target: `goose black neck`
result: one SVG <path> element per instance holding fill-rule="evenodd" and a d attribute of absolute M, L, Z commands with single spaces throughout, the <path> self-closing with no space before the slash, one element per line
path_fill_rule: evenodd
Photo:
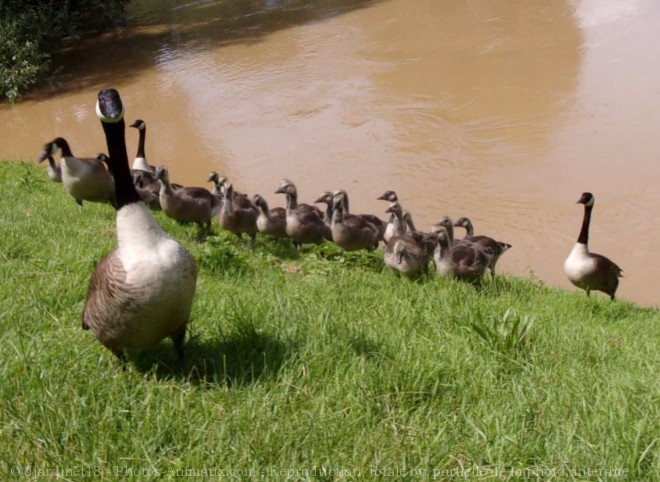
<path fill-rule="evenodd" d="M 288 193 L 286 194 L 287 200 L 287 210 L 296 210 L 298 206 L 297 199 L 297 193 Z"/>
<path fill-rule="evenodd" d="M 577 242 L 586 245 L 588 244 L 589 231 L 590 221 L 593 206 L 585 205 L 584 215 L 581 230 L 578 237 Z"/>
<path fill-rule="evenodd" d="M 137 152 L 136 157 L 141 157 L 145 159 L 146 159 L 145 150 L 146 130 L 146 126 L 145 126 L 141 129 L 139 129 L 139 139 L 138 148 Z"/>
<path fill-rule="evenodd" d="M 60 139 L 59 148 L 60 146 L 62 156 L 65 157 L 73 157 L 73 155 L 69 145 L 67 141 L 63 139 Z"/>
<path fill-rule="evenodd" d="M 469 221 L 467 221 L 465 226 L 466 230 L 466 237 L 469 238 L 473 237 L 474 235 L 474 229 L 472 223 Z"/>
<path fill-rule="evenodd" d="M 114 178 L 115 186 L 115 197 L 117 210 L 126 205 L 133 203 L 139 202 L 140 198 L 134 186 L 128 162 L 125 139 L 125 124 L 123 119 L 115 123 L 110 123 L 102 122 L 107 144 L 109 157 L 109 169 Z"/>

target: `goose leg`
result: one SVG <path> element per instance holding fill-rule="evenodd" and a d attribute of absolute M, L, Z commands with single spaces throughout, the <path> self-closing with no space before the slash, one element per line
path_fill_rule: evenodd
<path fill-rule="evenodd" d="M 174 334 L 171 337 L 177 355 L 179 360 L 179 364 L 182 371 L 186 371 L 186 365 L 184 344 L 187 328 L 187 322 Z"/>

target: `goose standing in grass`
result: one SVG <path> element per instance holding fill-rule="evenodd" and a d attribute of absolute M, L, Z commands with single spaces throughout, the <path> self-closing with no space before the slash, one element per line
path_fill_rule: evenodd
<path fill-rule="evenodd" d="M 195 260 L 188 251 L 164 232 L 141 201 L 134 186 L 129 167 L 125 141 L 124 108 L 117 90 L 107 89 L 99 92 L 96 110 L 102 124 L 110 156 L 109 168 L 115 178 L 116 220 L 118 247 L 97 265 L 90 280 L 83 316 L 82 329 L 88 329 L 121 360 L 125 360 L 125 350 L 144 350 L 155 346 L 164 338 L 171 337 L 181 365 L 185 367 L 184 341 L 196 287 L 197 271 Z"/>
<path fill-rule="evenodd" d="M 403 275 L 409 277 L 413 277 L 419 274 L 426 268 L 428 261 L 428 257 L 423 248 L 415 239 L 408 235 L 399 235 L 391 238 L 385 247 L 384 254 L 384 261 L 386 265 Z"/>
<path fill-rule="evenodd" d="M 390 217 L 384 229 L 383 236 L 383 241 L 387 244 L 392 237 L 398 235 L 400 232 L 400 223 L 402 222 L 402 218 L 398 220 L 395 217 L 395 213 L 389 210 L 385 212 L 390 212 Z M 380 200 L 384 200 L 390 202 L 390 207 L 392 207 L 395 203 L 399 203 L 397 194 L 393 191 L 387 191 L 376 199 Z M 401 206 L 401 211 L 403 214 L 403 209 Z"/>
<path fill-rule="evenodd" d="M 457 227 L 462 227 L 466 229 L 466 234 L 462 240 L 468 240 L 490 249 L 493 254 L 489 267 L 492 276 L 495 277 L 495 267 L 497 262 L 502 254 L 512 247 L 512 244 L 497 241 L 490 237 L 482 235 L 475 236 L 473 226 L 470 220 L 466 217 L 460 217 L 453 225 Z"/>
<path fill-rule="evenodd" d="M 283 238 L 287 237 L 286 228 L 286 209 L 279 207 L 277 207 L 270 209 L 266 200 L 260 194 L 255 194 L 253 197 L 253 204 L 260 210 L 256 221 L 257 229 L 261 232 L 277 238 Z"/>
<path fill-rule="evenodd" d="M 438 224 L 433 226 L 433 231 L 437 236 L 437 244 L 434 254 L 434 260 L 438 274 L 446 277 L 450 276 L 460 280 L 468 282 L 476 286 L 481 286 L 484 274 L 492 258 L 492 253 L 489 248 L 481 246 L 475 243 L 467 242 L 461 242 L 453 246 L 451 236 L 448 232 L 445 226 Z"/>
<path fill-rule="evenodd" d="M 200 187 L 181 187 L 174 189 L 170 183 L 168 171 L 165 167 L 160 166 L 156 170 L 155 176 L 160 185 L 159 197 L 161 208 L 166 215 L 180 222 L 193 222 L 198 224 L 201 230 L 200 241 L 204 240 L 211 231 L 212 220 L 220 209 L 221 205 L 220 199 L 212 194 L 207 189 Z"/>
<path fill-rule="evenodd" d="M 234 195 L 232 183 L 224 182 L 222 186 L 222 200 L 221 207 L 218 213 L 218 221 L 221 228 L 229 231 L 235 234 L 240 238 L 243 233 L 247 233 L 251 239 L 251 243 L 254 244 L 257 231 L 257 219 L 258 213 L 256 209 L 253 209 L 252 204 L 247 208 L 243 208 L 239 206 Z"/>
<path fill-rule="evenodd" d="M 344 214 L 344 208 L 341 202 L 335 202 L 332 217 L 331 228 L 332 240 L 339 246 L 347 251 L 353 251 L 363 249 L 374 250 L 378 247 L 379 237 L 379 231 L 375 226 L 360 216 L 348 216 Z"/>
<path fill-rule="evenodd" d="M 67 191 L 82 208 L 83 201 L 96 202 L 114 202 L 114 179 L 102 161 L 97 158 L 79 158 L 74 156 L 67 141 L 61 136 L 44 145 L 43 151 L 38 160 L 39 163 L 61 151 L 62 159 L 60 164 L 62 184 Z"/>
<path fill-rule="evenodd" d="M 568 278 L 575 286 L 585 290 L 588 297 L 591 290 L 605 292 L 614 301 L 622 271 L 619 266 L 606 257 L 599 254 L 591 253 L 588 248 L 589 231 L 591 216 L 595 201 L 593 194 L 585 191 L 577 202 L 584 205 L 584 214 L 581 229 L 577 241 L 564 264 L 564 270 Z"/>
<path fill-rule="evenodd" d="M 324 223 L 320 212 L 316 207 L 306 204 L 298 204 L 296 187 L 289 179 L 283 179 L 275 193 L 286 195 L 286 233 L 294 240 L 294 244 L 298 247 L 305 243 L 319 244 L 323 243 L 325 239 L 331 239 L 330 228 Z"/>
<path fill-rule="evenodd" d="M 355 215 L 350 213 L 348 193 L 344 189 L 335 191 L 333 198 L 335 203 L 340 203 L 343 209 L 344 216 L 357 216 L 365 220 L 376 228 L 378 233 L 378 241 L 382 241 L 387 224 L 387 223 L 374 214 L 359 214 Z"/>

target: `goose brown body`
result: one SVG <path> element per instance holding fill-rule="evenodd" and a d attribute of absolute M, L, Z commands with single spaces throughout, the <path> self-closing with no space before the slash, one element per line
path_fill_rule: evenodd
<path fill-rule="evenodd" d="M 210 233 L 212 220 L 219 210 L 221 206 L 220 199 L 212 194 L 207 189 L 200 187 L 188 187 L 184 186 L 174 189 L 169 180 L 169 175 L 167 169 L 163 167 L 159 167 L 156 171 L 156 177 L 160 183 L 159 197 L 161 208 L 166 215 L 180 222 L 192 222 L 197 223 L 202 231 L 201 239 L 203 239 Z"/>

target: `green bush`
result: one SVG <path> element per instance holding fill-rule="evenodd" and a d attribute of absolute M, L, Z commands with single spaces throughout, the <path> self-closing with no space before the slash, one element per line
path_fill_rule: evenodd
<path fill-rule="evenodd" d="M 45 81 L 49 76 L 51 54 L 59 48 L 61 39 L 67 36 L 78 36 L 85 32 L 107 30 L 124 21 L 125 7 L 130 0 L 20 0 L 10 1 L 0 0 L 0 94 L 13 103 L 30 87 Z"/>

